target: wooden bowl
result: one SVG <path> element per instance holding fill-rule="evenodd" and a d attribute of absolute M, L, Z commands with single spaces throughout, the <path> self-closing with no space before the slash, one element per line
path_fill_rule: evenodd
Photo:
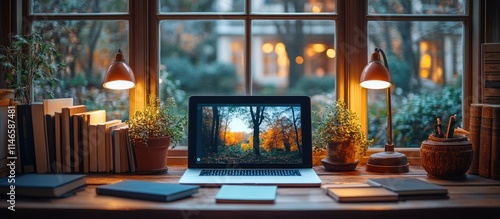
<path fill-rule="evenodd" d="M 457 178 L 463 178 L 471 165 L 473 155 L 472 144 L 465 136 L 454 136 L 454 138 L 437 138 L 432 135 L 427 139 L 422 142 L 420 150 L 420 155 L 422 166 L 430 177 L 450 179 Z"/>

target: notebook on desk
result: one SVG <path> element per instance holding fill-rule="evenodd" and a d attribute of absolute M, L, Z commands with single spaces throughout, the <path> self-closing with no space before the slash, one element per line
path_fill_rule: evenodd
<path fill-rule="evenodd" d="M 189 100 L 188 149 L 188 168 L 179 181 L 182 184 L 191 184 L 209 186 L 216 186 L 232 184 L 293 186 L 321 186 L 321 181 L 312 168 L 311 117 L 311 106 L 309 97 L 304 96 L 193 96 Z"/>

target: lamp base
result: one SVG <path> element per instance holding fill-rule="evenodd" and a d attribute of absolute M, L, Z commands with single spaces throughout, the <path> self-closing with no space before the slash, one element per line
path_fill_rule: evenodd
<path fill-rule="evenodd" d="M 371 155 L 369 159 L 366 167 L 367 171 L 377 172 L 390 173 L 394 173 L 409 172 L 409 164 L 406 155 L 398 152 L 390 151 L 385 151 L 383 152 L 379 152 Z"/>

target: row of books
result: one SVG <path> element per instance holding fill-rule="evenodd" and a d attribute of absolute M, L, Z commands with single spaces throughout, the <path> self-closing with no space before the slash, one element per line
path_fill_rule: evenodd
<path fill-rule="evenodd" d="M 470 107 L 470 139 L 473 145 L 474 157 L 469 173 L 476 174 L 487 178 L 500 179 L 500 104 L 489 104 L 473 103 Z"/>
<path fill-rule="evenodd" d="M 87 111 L 86 105 L 73 105 L 73 98 L 61 98 L 57 99 L 47 99 L 40 103 L 35 103 L 28 105 L 16 105 L 18 146 L 17 151 L 19 162 L 17 171 L 23 173 L 65 173 L 120 172 L 135 172 L 135 164 L 132 146 L 128 137 L 128 126 L 120 120 L 106 120 L 106 110 L 97 110 Z"/>

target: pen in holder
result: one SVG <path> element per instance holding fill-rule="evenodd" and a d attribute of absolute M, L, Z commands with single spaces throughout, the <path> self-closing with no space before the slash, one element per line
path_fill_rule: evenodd
<path fill-rule="evenodd" d="M 454 127 L 456 122 L 456 115 L 452 115 L 449 120 L 446 136 L 446 138 L 453 138 Z"/>
<path fill-rule="evenodd" d="M 441 121 L 439 117 L 437 119 L 437 124 L 435 126 L 435 136 L 439 138 L 442 138 L 443 136 L 442 128 L 441 123 Z"/>

